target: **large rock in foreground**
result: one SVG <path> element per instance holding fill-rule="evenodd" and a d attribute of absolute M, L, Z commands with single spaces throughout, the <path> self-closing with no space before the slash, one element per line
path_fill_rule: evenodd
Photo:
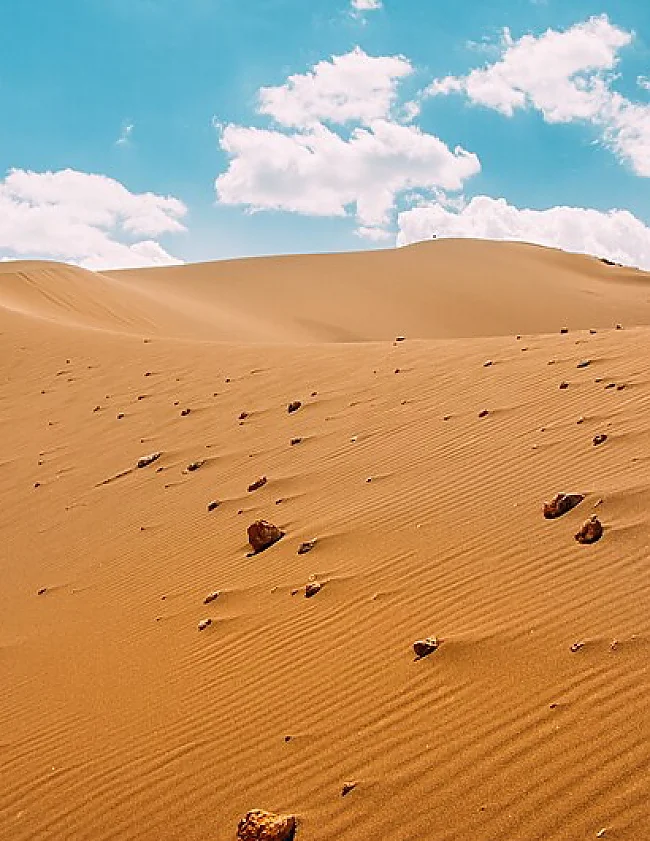
<path fill-rule="evenodd" d="M 285 535 L 279 528 L 265 520 L 258 520 L 248 527 L 247 533 L 249 541 L 254 553 L 260 552 L 277 542 Z"/>
<path fill-rule="evenodd" d="M 295 837 L 296 821 L 294 816 L 279 815 L 257 809 L 249 811 L 245 817 L 240 820 L 237 832 L 237 838 L 241 841 L 287 841 Z"/>

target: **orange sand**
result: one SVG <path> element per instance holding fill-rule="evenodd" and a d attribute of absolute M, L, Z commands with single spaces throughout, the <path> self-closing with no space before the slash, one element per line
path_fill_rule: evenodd
<path fill-rule="evenodd" d="M 0 263 L 0 840 L 7 841 L 228 841 L 248 809 L 261 808 L 298 815 L 297 841 L 581 841 L 598 837 L 643 841 L 650 836 L 649 596 L 650 276 L 580 257 L 520 244 L 437 241 L 392 252 L 260 259 L 99 275 L 51 263 Z M 246 528 L 259 517 L 279 525 L 286 537 L 259 556 L 247 557 Z M 557 520 L 544 520 L 541 505 L 560 491 L 586 494 L 584 502 Z M 605 527 L 603 539 L 590 547 L 576 544 L 575 531 L 595 512 Z M 411 644 L 430 635 L 442 640 L 439 650 L 416 662 Z M 312 576 L 324 586 L 312 599 L 303 590 Z M 139 470 L 137 459 L 158 450 L 162 457 Z M 247 487 L 263 475 L 267 485 L 249 494 Z M 315 548 L 299 556 L 299 545 L 314 537 Z"/>

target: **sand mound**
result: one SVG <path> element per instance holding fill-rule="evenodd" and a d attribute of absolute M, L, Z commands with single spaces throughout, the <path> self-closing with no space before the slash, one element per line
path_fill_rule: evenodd
<path fill-rule="evenodd" d="M 5 267 L 0 275 L 0 581 L 0 841 L 235 841 L 239 821 L 256 808 L 297 818 L 296 840 L 580 841 L 597 837 L 640 840 L 648 835 L 650 574 L 647 556 L 650 481 L 647 476 L 650 327 L 633 328 L 629 302 L 645 290 L 645 277 L 593 261 L 520 246 L 434 243 L 401 252 L 324 258 L 290 258 L 102 276 L 42 264 Z M 285 533 L 281 540 L 252 555 L 246 529 L 264 519 Z M 350 309 L 333 306 L 320 288 L 328 265 L 357 266 L 347 276 L 327 275 Z M 543 505 L 563 491 L 585 497 L 558 518 L 545 519 Z M 481 327 L 488 333 L 507 321 L 504 336 L 411 341 L 418 330 L 467 336 Z M 604 527 L 599 542 L 581 546 L 574 534 L 595 514 Z M 429 284 L 434 254 L 446 254 L 435 275 L 450 293 L 437 308 Z M 502 254 L 501 270 L 479 271 L 477 253 Z M 414 642 L 436 639 L 426 657 L 416 657 Z M 538 320 L 545 334 L 514 338 Z M 541 298 L 530 277 L 554 293 Z M 593 334 L 575 326 L 610 325 Z"/>

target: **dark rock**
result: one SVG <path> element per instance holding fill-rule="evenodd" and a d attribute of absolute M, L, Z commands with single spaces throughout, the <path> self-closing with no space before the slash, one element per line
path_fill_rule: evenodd
<path fill-rule="evenodd" d="M 418 658 L 422 658 L 436 651 L 439 647 L 439 640 L 433 636 L 428 638 L 416 641 L 413 645 L 413 650 Z"/>
<path fill-rule="evenodd" d="M 249 413 L 245 411 L 242 411 L 239 416 L 239 420 L 244 420 L 249 417 Z"/>
<path fill-rule="evenodd" d="M 488 416 L 489 415 L 489 411 L 486 409 L 482 410 L 481 410 L 478 415 L 479 418 L 484 418 Z"/>
<path fill-rule="evenodd" d="M 266 476 L 262 476 L 254 482 L 248 486 L 248 492 L 252 492 L 266 485 L 268 480 Z"/>
<path fill-rule="evenodd" d="M 305 598 L 311 598 L 318 594 L 322 588 L 322 585 L 317 581 L 311 581 L 306 585 L 305 590 Z"/>
<path fill-rule="evenodd" d="M 156 452 L 149 455 L 140 458 L 137 462 L 137 468 L 144 468 L 150 465 L 156 461 L 161 457 L 162 453 L 160 452 Z"/>
<path fill-rule="evenodd" d="M 357 782 L 347 782 L 342 786 L 341 797 L 345 797 L 357 787 Z"/>
<path fill-rule="evenodd" d="M 300 437 L 296 437 L 291 439 L 291 446 L 294 446 L 299 444 L 302 442 L 302 438 Z"/>
<path fill-rule="evenodd" d="M 560 383 L 559 388 L 560 390 L 564 390 L 569 388 L 569 383 L 565 381 L 564 381 Z"/>
<path fill-rule="evenodd" d="M 543 514 L 546 519 L 555 519 L 560 517 L 577 506 L 584 500 L 584 496 L 580 494 L 570 494 L 558 493 L 552 501 L 543 505 Z"/>
<path fill-rule="evenodd" d="M 593 439 L 593 444 L 594 446 L 598 446 L 606 442 L 608 438 L 609 437 L 605 434 L 597 434 Z"/>
<path fill-rule="evenodd" d="M 594 515 L 591 519 L 584 523 L 580 530 L 576 533 L 575 538 L 576 541 L 581 544 L 592 544 L 601 539 L 604 529 L 598 517 Z"/>
<path fill-rule="evenodd" d="M 316 544 L 316 538 L 308 541 L 303 542 L 298 549 L 298 555 L 302 555 L 306 554 L 312 550 Z"/>
<path fill-rule="evenodd" d="M 576 642 L 571 645 L 570 650 L 574 653 L 580 650 L 585 647 L 585 643 L 583 642 Z"/>
<path fill-rule="evenodd" d="M 194 472 L 198 470 L 206 464 L 206 460 L 197 460 L 187 465 L 186 471 L 190 472 Z"/>
<path fill-rule="evenodd" d="M 213 591 L 206 596 L 203 603 L 207 605 L 217 600 L 221 594 L 220 595 L 220 591 Z"/>
<path fill-rule="evenodd" d="M 45 587 L 38 589 L 37 595 L 42 596 L 40 595 L 45 595 L 47 592 L 47 588 Z"/>
<path fill-rule="evenodd" d="M 252 548 L 254 553 L 263 551 L 280 540 L 285 535 L 278 527 L 265 520 L 258 520 L 248 527 L 247 533 L 249 542 Z"/>
<path fill-rule="evenodd" d="M 212 512 L 218 508 L 220 504 L 219 501 L 214 500 L 208 503 L 207 508 L 208 512 Z"/>
<path fill-rule="evenodd" d="M 569 331 L 568 328 L 564 327 L 560 330 L 561 335 L 562 334 L 568 334 Z"/>
<path fill-rule="evenodd" d="M 181 411 L 180 415 L 184 417 L 189 415 L 191 411 L 190 407 L 185 409 L 181 410 Z"/>
<path fill-rule="evenodd" d="M 198 623 L 198 631 L 202 631 L 206 629 L 210 626 L 212 625 L 212 619 L 210 618 L 206 618 Z"/>
<path fill-rule="evenodd" d="M 123 419 L 125 417 L 124 413 L 118 413 L 117 417 L 118 421 L 119 419 Z"/>
<path fill-rule="evenodd" d="M 288 405 L 287 409 L 288 413 L 293 413 L 297 411 L 301 408 L 302 404 L 300 401 L 293 401 Z"/>
<path fill-rule="evenodd" d="M 579 369 L 582 369 L 587 367 L 591 364 L 591 360 L 586 359 L 579 362 L 576 367 Z"/>

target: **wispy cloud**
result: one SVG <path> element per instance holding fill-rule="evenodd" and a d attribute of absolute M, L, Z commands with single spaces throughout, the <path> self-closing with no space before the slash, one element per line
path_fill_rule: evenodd
<path fill-rule="evenodd" d="M 120 135 L 116 141 L 116 145 L 120 146 L 124 146 L 129 144 L 133 131 L 135 127 L 135 124 L 131 122 L 125 122 L 122 127 Z"/>

